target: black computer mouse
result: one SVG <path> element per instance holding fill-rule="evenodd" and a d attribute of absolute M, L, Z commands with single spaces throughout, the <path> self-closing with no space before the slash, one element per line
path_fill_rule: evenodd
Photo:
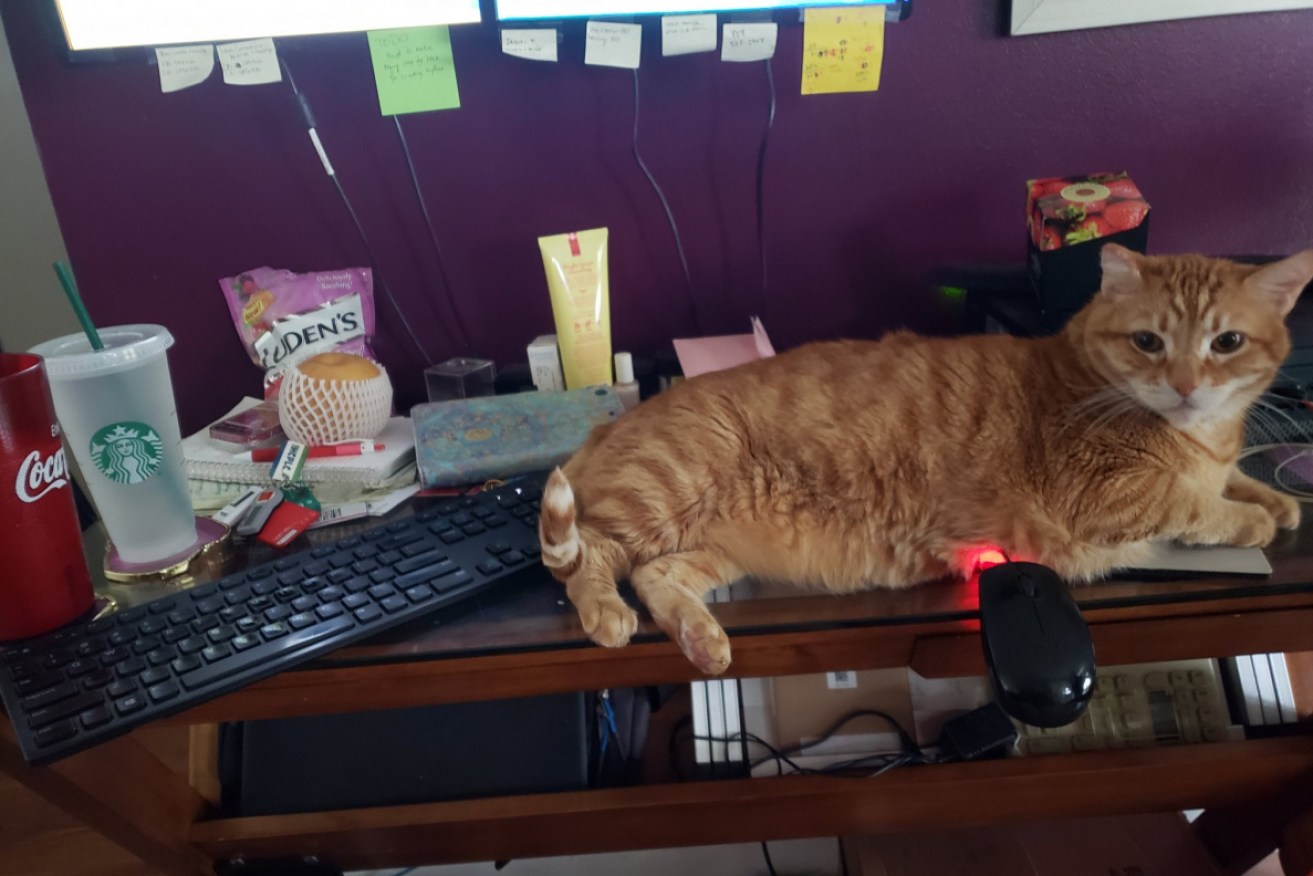
<path fill-rule="evenodd" d="M 981 571 L 978 582 L 982 640 L 985 657 L 997 699 L 1006 712 L 1024 723 L 1040 727 L 1058 727 L 1077 720 L 1087 705 L 1095 687 L 1095 657 L 1089 630 L 1065 582 L 1049 567 L 1025 562 L 1008 562 Z"/>

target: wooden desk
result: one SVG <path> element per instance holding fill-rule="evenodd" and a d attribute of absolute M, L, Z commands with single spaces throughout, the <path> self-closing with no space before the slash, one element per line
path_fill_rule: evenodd
<path fill-rule="evenodd" d="M 202 792 L 164 767 L 130 735 L 40 769 L 24 763 L 7 722 L 0 722 L 0 768 L 167 874 L 211 873 L 214 860 L 315 855 L 347 870 L 727 842 L 882 832 L 946 825 L 978 825 L 1026 819 L 1220 807 L 1293 814 L 1313 798 L 1313 734 L 1240 742 L 1083 753 L 901 769 L 867 782 L 814 776 L 696 782 L 278 816 L 218 818 Z M 693 680 L 698 676 L 679 651 L 646 622 L 631 646 L 611 651 L 588 644 L 557 584 L 534 572 L 455 615 L 335 654 L 304 669 L 284 673 L 166 720 L 200 727 L 224 721 L 370 710 Z M 930 678 L 983 673 L 973 591 L 966 583 L 951 582 L 841 597 L 806 595 L 723 604 L 715 609 L 735 642 L 732 676 L 772 676 L 833 670 L 910 666 Z M 1101 665 L 1271 652 L 1313 651 L 1313 530 L 1283 534 L 1269 552 L 1276 570 L 1271 579 L 1102 584 L 1078 590 Z M 247 561 L 238 555 L 222 572 Z M 321 537 L 346 537 L 340 528 Z"/>

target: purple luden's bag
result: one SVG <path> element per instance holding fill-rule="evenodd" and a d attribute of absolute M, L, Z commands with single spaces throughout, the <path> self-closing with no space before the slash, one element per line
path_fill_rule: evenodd
<path fill-rule="evenodd" d="M 219 281 L 233 321 L 251 360 L 265 370 L 265 396 L 275 395 L 285 366 L 315 353 L 331 351 L 354 353 L 375 360 L 371 345 L 375 330 L 372 271 L 363 267 L 302 274 L 261 267 Z"/>

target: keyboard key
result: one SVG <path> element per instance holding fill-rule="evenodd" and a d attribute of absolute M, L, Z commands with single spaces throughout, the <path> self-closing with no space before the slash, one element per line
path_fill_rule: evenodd
<path fill-rule="evenodd" d="M 146 671 L 141 674 L 140 679 L 141 683 L 147 685 L 153 685 L 168 679 L 171 676 L 168 670 L 161 667 L 156 667 Z"/>
<path fill-rule="evenodd" d="M 381 600 L 395 593 L 394 588 L 389 584 L 378 584 L 369 589 L 370 596 L 377 600 Z"/>
<path fill-rule="evenodd" d="M 198 636 L 193 636 L 177 643 L 178 650 L 184 654 L 193 654 L 205 648 L 209 643 L 204 637 Z"/>
<path fill-rule="evenodd" d="M 517 565 L 525 561 L 525 556 L 520 552 L 516 550 L 512 550 L 498 557 L 500 561 L 507 566 Z"/>
<path fill-rule="evenodd" d="M 145 662 L 136 656 L 123 661 L 116 665 L 116 672 L 120 678 L 125 678 L 136 675 L 145 669 Z"/>
<path fill-rule="evenodd" d="M 377 560 L 381 565 L 388 566 L 398 562 L 403 559 L 401 552 L 396 550 L 390 550 L 378 555 Z"/>
<path fill-rule="evenodd" d="M 440 534 L 454 529 L 454 526 L 448 520 L 440 519 L 431 523 L 428 527 L 429 531 L 435 534 Z"/>
<path fill-rule="evenodd" d="M 112 718 L 112 714 L 107 706 L 103 705 L 99 705 L 95 707 L 84 711 L 78 717 L 84 729 L 92 729 L 109 722 Z"/>
<path fill-rule="evenodd" d="M 260 629 L 260 635 L 267 641 L 286 635 L 290 632 L 288 626 L 282 623 L 273 623 L 265 626 Z"/>
<path fill-rule="evenodd" d="M 300 589 L 296 587 L 282 587 L 274 592 L 273 596 L 278 602 L 287 603 L 292 601 L 301 595 Z"/>
<path fill-rule="evenodd" d="M 343 599 L 341 604 L 349 609 L 356 609 L 360 607 L 371 603 L 370 597 L 363 593 L 353 593 L 348 595 Z"/>
<path fill-rule="evenodd" d="M 314 610 L 314 614 L 320 618 L 325 620 L 342 614 L 346 611 L 342 606 L 335 603 L 327 603 L 318 607 Z"/>
<path fill-rule="evenodd" d="M 292 609 L 285 605 L 277 605 L 264 612 L 264 617 L 266 621 L 273 622 L 282 620 L 294 613 Z M 245 633 L 250 630 L 244 630 Z"/>
<path fill-rule="evenodd" d="M 334 554 L 327 559 L 333 570 L 329 572 L 330 577 L 336 572 L 348 567 L 354 562 L 354 558 L 351 553 L 345 551 Z"/>
<path fill-rule="evenodd" d="M 305 612 L 313 609 L 318 603 L 318 599 L 314 596 L 302 596 L 295 600 L 291 604 L 291 608 L 298 612 Z"/>
<path fill-rule="evenodd" d="M 375 620 L 383 616 L 382 612 L 376 605 L 370 604 L 352 611 L 358 621 L 365 623 Z"/>
<path fill-rule="evenodd" d="M 450 517 L 450 521 L 454 526 L 462 527 L 473 522 L 474 518 L 470 515 L 465 513 L 460 513 Z"/>
<path fill-rule="evenodd" d="M 335 602 L 341 599 L 345 596 L 345 592 L 339 587 L 333 586 L 322 589 L 318 594 L 319 600 L 324 603 Z"/>
<path fill-rule="evenodd" d="M 461 527 L 461 531 L 468 535 L 476 535 L 486 531 L 486 527 L 481 523 L 476 521 Z"/>
<path fill-rule="evenodd" d="M 174 653 L 169 649 L 165 649 L 161 648 L 148 652 L 146 656 L 147 662 L 153 666 L 162 665 L 173 659 Z"/>
<path fill-rule="evenodd" d="M 268 577 L 274 573 L 273 566 L 261 566 L 246 572 L 246 578 L 251 581 L 257 581 Z"/>
<path fill-rule="evenodd" d="M 487 508 L 477 508 L 472 511 L 473 516 L 480 520 L 484 520 L 494 515 L 494 510 Z"/>
<path fill-rule="evenodd" d="M 128 695 L 137 689 L 137 683 L 131 679 L 116 681 L 105 690 L 110 698 L 119 698 Z"/>
<path fill-rule="evenodd" d="M 131 656 L 130 650 L 122 647 L 112 647 L 103 652 L 100 659 L 102 665 L 107 667 Z"/>
<path fill-rule="evenodd" d="M 498 541 L 486 547 L 486 552 L 492 555 L 497 556 L 513 550 L 513 546 L 504 541 Z"/>
<path fill-rule="evenodd" d="M 229 606 L 224 608 L 219 614 L 221 621 L 226 624 L 233 624 L 247 614 L 246 607 L 242 605 L 240 606 Z"/>
<path fill-rule="evenodd" d="M 78 732 L 76 725 L 71 721 L 63 721 L 39 729 L 33 733 L 34 743 L 39 747 L 46 747 L 76 736 Z"/>
<path fill-rule="evenodd" d="M 351 570 L 360 575 L 364 575 L 378 568 L 377 562 L 372 559 L 359 560 L 352 564 Z M 360 580 L 358 577 L 350 580 Z"/>
<path fill-rule="evenodd" d="M 192 622 L 191 627 L 198 633 L 203 633 L 222 625 L 223 621 L 217 614 L 202 617 Z"/>
<path fill-rule="evenodd" d="M 185 606 L 169 612 L 165 617 L 171 625 L 176 627 L 182 625 L 195 618 L 196 614 L 190 607 Z"/>
<path fill-rule="evenodd" d="M 78 659 L 68 664 L 65 668 L 65 672 L 69 678 L 73 678 L 85 675 L 98 669 L 99 665 L 97 661 L 86 659 Z"/>
<path fill-rule="evenodd" d="M 148 637 L 140 639 L 133 643 L 132 648 L 133 653 L 139 656 L 146 654 L 160 647 L 162 643 L 160 638 L 154 637 Z"/>
<path fill-rule="evenodd" d="M 167 628 L 168 622 L 158 617 L 151 617 L 139 624 L 137 629 L 140 635 L 149 636 L 156 634 Z"/>
<path fill-rule="evenodd" d="M 244 651 L 254 647 L 261 642 L 256 634 L 244 633 L 233 638 L 230 643 L 233 648 L 238 651 Z"/>
<path fill-rule="evenodd" d="M 414 603 L 420 603 L 434 597 L 434 593 L 432 589 L 425 585 L 417 585 L 406 590 L 404 595 Z"/>
<path fill-rule="evenodd" d="M 196 602 L 197 611 L 203 614 L 211 614 L 220 610 L 224 604 L 224 600 L 216 596 Z"/>
<path fill-rule="evenodd" d="M 287 622 L 290 627 L 294 630 L 301 630 L 314 624 L 317 621 L 313 615 L 306 613 L 300 613 L 290 617 Z"/>
<path fill-rule="evenodd" d="M 491 576 L 503 570 L 504 567 L 499 563 L 492 560 L 488 560 L 478 564 L 476 568 L 485 575 Z"/>
<path fill-rule="evenodd" d="M 414 557 L 425 553 L 431 549 L 428 544 L 419 540 L 419 536 L 416 536 L 416 542 L 408 544 L 401 548 L 402 554 L 408 558 Z"/>
<path fill-rule="evenodd" d="M 306 576 L 313 577 L 325 574 L 329 570 L 329 565 L 325 562 L 316 562 L 307 565 L 302 568 L 302 573 Z M 316 550 L 323 550 L 322 548 Z"/>
<path fill-rule="evenodd" d="M 176 683 L 169 681 L 148 688 L 148 693 L 152 701 L 157 703 L 171 699 L 180 693 L 180 689 Z"/>
<path fill-rule="evenodd" d="M 213 663 L 224 658 L 229 656 L 233 653 L 228 644 L 222 643 L 208 646 L 199 653 L 206 663 Z"/>
<path fill-rule="evenodd" d="M 239 633 L 249 633 L 257 628 L 261 625 L 261 621 L 253 616 L 240 619 L 235 626 Z"/>
<path fill-rule="evenodd" d="M 407 607 L 408 603 L 404 598 L 399 595 L 394 595 L 381 600 L 380 607 L 389 613 L 394 613 Z"/>
<path fill-rule="evenodd" d="M 83 657 L 89 657 L 94 656 L 104 650 L 105 646 L 105 640 L 97 637 L 81 642 L 75 649 L 78 656 Z"/>
<path fill-rule="evenodd" d="M 439 539 L 447 544 L 455 544 L 462 541 L 467 537 L 464 533 L 456 529 L 451 530 L 440 534 Z"/>
<path fill-rule="evenodd" d="M 81 684 L 84 689 L 90 690 L 100 688 L 111 683 L 114 679 L 114 675 L 108 670 L 104 669 L 100 669 L 80 679 Z"/>
<path fill-rule="evenodd" d="M 352 570 L 347 568 L 336 568 L 329 572 L 326 577 L 329 582 L 334 585 L 340 584 L 352 578 L 353 574 Z"/>
<path fill-rule="evenodd" d="M 175 673 L 181 675 L 191 672 L 199 668 L 203 665 L 201 659 L 194 655 L 186 655 L 174 660 L 171 665 Z"/>
<path fill-rule="evenodd" d="M 127 715 L 145 708 L 147 704 L 145 696 L 141 694 L 133 694 L 115 701 L 115 708 L 120 716 Z"/>

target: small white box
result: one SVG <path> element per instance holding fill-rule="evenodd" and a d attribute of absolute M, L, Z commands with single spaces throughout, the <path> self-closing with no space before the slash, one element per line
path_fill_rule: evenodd
<path fill-rule="evenodd" d="M 565 385 L 556 334 L 538 336 L 527 347 L 528 360 L 534 385 L 540 392 L 565 391 Z"/>

